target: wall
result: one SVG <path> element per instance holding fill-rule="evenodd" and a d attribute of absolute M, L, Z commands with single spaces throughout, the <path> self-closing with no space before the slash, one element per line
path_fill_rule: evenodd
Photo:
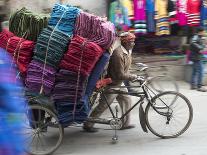
<path fill-rule="evenodd" d="M 39 13 L 42 12 L 42 9 L 51 8 L 52 8 L 55 3 L 60 1 L 56 0 L 10 0 L 10 7 L 11 11 L 13 11 L 20 8 L 25 7 L 31 10 Z M 107 5 L 107 0 L 62 0 L 63 2 L 63 4 L 69 4 L 73 5 L 80 6 L 84 9 L 90 10 L 88 11 L 95 14 L 101 16 L 106 15 Z"/>

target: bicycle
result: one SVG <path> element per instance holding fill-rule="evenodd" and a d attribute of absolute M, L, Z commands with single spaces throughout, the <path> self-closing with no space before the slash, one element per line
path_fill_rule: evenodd
<path fill-rule="evenodd" d="M 151 89 L 147 85 L 148 80 L 142 77 L 138 77 L 135 81 L 132 81 L 138 85 L 130 87 L 137 88 L 141 88 L 142 91 L 128 92 L 124 92 L 119 90 L 119 89 L 127 86 L 112 87 L 116 89 L 110 93 L 118 94 L 122 94 L 134 96 L 141 98 L 125 113 L 119 117 L 118 114 L 118 109 L 116 105 L 115 112 L 112 108 L 107 102 L 106 97 L 105 99 L 108 107 L 111 114 L 112 118 L 108 119 L 104 118 L 92 118 L 90 117 L 86 120 L 89 122 L 110 125 L 115 133 L 111 140 L 115 143 L 118 141 L 117 130 L 121 129 L 124 119 L 135 107 L 139 105 L 139 111 L 140 123 L 144 132 L 151 131 L 155 135 L 161 138 L 174 138 L 179 136 L 187 130 L 191 124 L 193 117 L 193 109 L 189 100 L 185 96 L 178 92 L 170 91 L 164 92 L 157 94 Z M 31 105 L 26 114 L 26 118 L 25 123 L 28 125 L 26 129 L 30 129 L 32 134 L 27 140 L 31 140 L 28 147 L 30 154 L 41 155 L 50 154 L 56 150 L 60 145 L 62 141 L 64 132 L 64 128 L 59 122 L 57 118 L 57 113 L 52 106 L 51 101 L 46 102 L 37 98 L 30 100 Z M 105 96 L 103 90 L 108 89 L 108 86 L 97 89 L 98 93 L 102 93 L 103 96 Z M 58 134 L 56 141 L 52 143 L 51 139 L 53 139 L 55 133 Z M 148 101 L 144 111 L 144 101 Z M 46 135 L 49 131 L 49 135 Z M 36 111 L 34 115 L 34 110 Z M 25 132 L 28 134 L 30 132 Z M 50 106 L 47 104 L 50 103 Z M 50 148 L 47 150 L 45 149 Z"/>

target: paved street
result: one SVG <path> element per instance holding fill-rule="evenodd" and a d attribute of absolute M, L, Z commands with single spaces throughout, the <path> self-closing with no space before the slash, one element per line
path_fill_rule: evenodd
<path fill-rule="evenodd" d="M 101 124 L 96 126 L 103 128 L 97 133 L 84 133 L 80 127 L 74 127 L 65 129 L 65 135 L 64 140 L 61 146 L 53 155 L 114 155 L 118 154 L 121 155 L 207 155 L 207 93 L 189 90 L 189 85 L 183 82 L 179 82 L 180 90 L 183 94 L 187 96 L 191 102 L 193 106 L 194 112 L 194 117 L 193 122 L 187 132 L 177 138 L 173 139 L 161 139 L 157 137 L 150 133 L 144 133 L 141 128 L 139 122 L 139 118 L 138 109 L 135 109 L 132 114 L 132 120 L 136 127 L 135 129 L 120 131 L 118 132 L 119 136 L 119 142 L 116 144 L 111 144 L 111 140 L 113 133 L 111 130 L 106 130 L 110 128 Z"/>

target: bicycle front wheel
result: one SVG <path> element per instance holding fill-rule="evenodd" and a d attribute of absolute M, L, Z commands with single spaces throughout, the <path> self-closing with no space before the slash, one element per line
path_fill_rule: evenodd
<path fill-rule="evenodd" d="M 189 127 L 192 121 L 193 117 L 193 109 L 190 102 L 185 96 L 180 93 L 176 92 L 172 92 L 168 91 L 170 92 L 164 92 L 153 97 L 149 104 L 147 106 L 145 111 L 146 119 L 146 123 L 148 127 L 149 130 L 155 135 L 162 138 L 174 138 L 179 136 L 185 132 Z"/>
<path fill-rule="evenodd" d="M 159 93 L 161 93 L 167 91 L 174 91 L 179 92 L 179 88 L 176 82 L 172 77 L 164 75 L 157 75 L 159 76 L 152 77 L 149 82 L 149 87 L 150 85 L 152 89 Z"/>

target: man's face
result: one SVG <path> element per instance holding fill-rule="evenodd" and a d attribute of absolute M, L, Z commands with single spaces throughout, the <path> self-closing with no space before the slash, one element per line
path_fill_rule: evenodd
<path fill-rule="evenodd" d="M 122 43 L 123 46 L 128 50 L 132 50 L 135 45 L 135 39 L 132 39 L 132 40 Z"/>
<path fill-rule="evenodd" d="M 200 36 L 204 36 L 205 35 L 205 31 L 201 31 L 197 34 Z"/>

